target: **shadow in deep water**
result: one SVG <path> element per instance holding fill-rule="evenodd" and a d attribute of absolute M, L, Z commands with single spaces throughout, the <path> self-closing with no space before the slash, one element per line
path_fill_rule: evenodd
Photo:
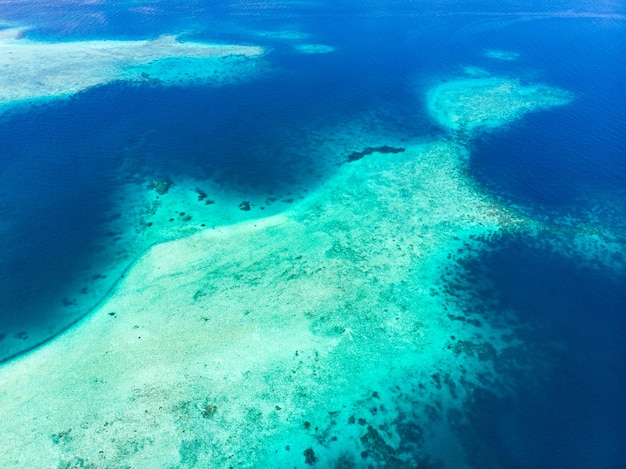
<path fill-rule="evenodd" d="M 621 443 L 626 437 L 626 405 L 623 398 L 626 392 L 626 349 L 623 344 L 626 331 L 626 272 L 618 273 L 580 268 L 580 262 L 551 253 L 545 241 L 511 238 L 466 265 L 467 285 L 490 285 L 487 289 L 468 291 L 468 311 L 488 303 L 502 313 L 510 309 L 516 313 L 522 326 L 531 328 L 523 338 L 529 345 L 543 348 L 549 363 L 536 363 L 537 381 L 516 383 L 516 392 L 501 400 L 492 395 L 479 395 L 474 404 L 470 431 L 474 454 L 489 454 L 489 459 L 480 462 L 483 467 L 563 467 L 576 468 L 599 467 L 623 467 L 626 463 L 626 450 Z"/>
<path fill-rule="evenodd" d="M 109 196 L 115 188 L 116 152 L 111 140 L 106 138 L 107 117 L 84 105 L 77 99 L 59 106 L 46 106 L 29 113 L 6 116 L 1 120 L 0 133 L 5 157 L 0 168 L 0 181 L 2 185 L 2 217 L 10 229 L 3 234 L 2 240 L 4 248 L 0 260 L 2 266 L 0 315 L 4 324 L 18 323 L 27 325 L 38 317 L 48 315 L 51 310 L 51 295 L 60 295 L 63 287 L 83 268 L 90 252 L 96 248 L 109 203 Z"/>

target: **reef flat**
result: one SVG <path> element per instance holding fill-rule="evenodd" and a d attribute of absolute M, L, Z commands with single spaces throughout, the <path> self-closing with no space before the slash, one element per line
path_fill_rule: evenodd
<path fill-rule="evenodd" d="M 488 131 L 511 123 L 530 111 L 567 104 L 573 97 L 566 91 L 539 84 L 522 84 L 519 79 L 496 76 L 486 76 L 479 79 L 475 77 L 460 77 L 440 84 L 432 88 L 427 95 L 427 105 L 432 117 L 442 126 L 451 130 L 470 133 Z M 503 101 L 507 101 L 507 106 L 502 106 Z"/>
<path fill-rule="evenodd" d="M 449 136 L 438 141 L 405 143 L 403 152 L 369 154 L 341 167 L 335 178 L 286 213 L 204 231 L 151 248 L 131 269 L 108 300 L 80 325 L 44 347 L 0 369 L 0 416 L 2 420 L 0 465 L 8 467 L 121 467 L 349 467 L 359 464 L 387 467 L 463 466 L 468 453 L 458 430 L 468 421 L 466 405 L 481 391 L 503 394 L 515 384 L 505 380 L 512 368 L 522 373 L 534 356 L 511 332 L 514 317 L 467 316 L 454 301 L 454 294 L 442 279 L 459 258 L 504 233 L 538 231 L 545 227 L 501 204 L 468 177 L 466 139 Z M 496 78 L 454 81 L 455 94 L 465 96 L 471 105 L 459 106 L 450 99 L 434 100 L 434 116 L 456 114 L 459 122 L 475 122 L 475 103 L 490 102 L 480 113 L 494 126 L 507 124 L 524 113 L 566 104 L 563 91 L 514 84 L 515 92 L 492 91 L 511 82 Z M 346 131 L 344 140 L 361 148 L 380 149 L 389 138 L 365 133 L 356 136 Z"/>
<path fill-rule="evenodd" d="M 41 42 L 25 38 L 26 28 L 8 28 L 0 31 L 0 67 L 3 72 L 0 76 L 0 110 L 8 104 L 21 103 L 26 101 L 66 97 L 92 87 L 105 84 L 114 80 L 152 81 L 167 84 L 188 83 L 193 80 L 219 84 L 242 79 L 254 73 L 249 61 L 264 55 L 264 50 L 257 46 L 210 44 L 189 41 L 183 42 L 173 35 L 166 35 L 150 40 L 103 40 L 56 42 Z"/>

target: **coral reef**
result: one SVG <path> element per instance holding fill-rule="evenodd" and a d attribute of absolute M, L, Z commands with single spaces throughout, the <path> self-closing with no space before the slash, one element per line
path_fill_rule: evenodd
<path fill-rule="evenodd" d="M 156 192 L 160 195 L 166 194 L 169 190 L 173 183 L 169 178 L 159 177 L 154 179 L 148 184 L 147 188 Z"/>

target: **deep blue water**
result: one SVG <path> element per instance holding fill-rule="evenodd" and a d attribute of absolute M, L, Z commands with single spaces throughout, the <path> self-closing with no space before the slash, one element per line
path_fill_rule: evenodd
<path fill-rule="evenodd" d="M 312 188 L 331 175 L 345 155 L 329 155 L 329 161 L 319 162 L 307 152 L 306 127 L 339 123 L 372 110 L 386 117 L 389 129 L 397 138 L 438 134 L 420 106 L 419 87 L 424 80 L 458 71 L 458 65 L 481 65 L 489 70 L 544 82 L 573 91 L 577 99 L 568 107 L 528 116 L 510 128 L 481 138 L 472 148 L 471 173 L 486 187 L 532 214 L 551 216 L 570 214 L 583 218 L 593 200 L 624 206 L 626 183 L 626 60 L 626 20 L 565 19 L 517 20 L 517 16 L 500 17 L 480 2 L 435 2 L 416 7 L 413 2 L 340 2 L 326 6 L 282 1 L 269 10 L 234 2 L 227 5 L 199 2 L 184 6 L 152 1 L 155 13 L 90 4 L 50 8 L 43 4 L 4 6 L 3 18 L 42 26 L 28 33 L 31 38 L 62 40 L 89 38 L 141 38 L 182 30 L 194 30 L 193 38 L 268 44 L 273 49 L 270 60 L 279 73 L 252 82 L 219 88 L 195 87 L 168 88 L 132 86 L 116 83 L 89 90 L 72 99 L 0 117 L 0 216 L 11 225 L 3 235 L 0 262 L 0 319 L 4 325 L 34 330 L 60 301 L 59 292 L 72 280 L 85 274 L 99 245 L 108 242 L 104 231 L 120 180 L 125 148 L 136 148 L 133 170 L 143 178 L 171 174 L 211 177 L 219 174 L 223 184 L 255 194 L 271 191 L 281 194 Z M 491 281 L 499 303 L 513 309 L 533 331 L 528 340 L 538 344 L 561 342 L 565 349 L 549 348 L 552 371 L 505 401 L 488 396 L 476 402 L 472 434 L 497 467 L 625 467 L 626 411 L 623 401 L 626 384 L 624 337 L 626 304 L 625 273 L 580 269 L 577 260 L 552 255 L 529 240 L 515 239 L 493 252 L 489 249 L 469 268 Z M 287 41 L 253 36 L 249 29 L 302 29 L 312 34 L 312 41 L 334 45 L 337 53 L 317 56 L 296 55 Z M 500 62 L 482 57 L 484 48 L 510 49 L 522 54 L 517 62 Z M 512 3 L 501 7 L 501 12 L 547 10 L 540 1 L 521 6 Z M 625 213 L 601 222 L 623 231 Z M 303 139 L 300 152 L 293 138 Z M 565 2 L 550 7 L 572 6 Z"/>
<path fill-rule="evenodd" d="M 540 208 L 570 210 L 583 200 L 596 193 L 608 194 L 626 188 L 626 139 L 624 129 L 626 118 L 626 91 L 623 85 L 623 78 L 626 74 L 626 62 L 621 59 L 626 53 L 625 31 L 623 22 L 606 21 L 598 23 L 585 20 L 550 19 L 528 24 L 509 26 L 505 35 L 489 32 L 475 35 L 476 43 L 509 48 L 522 54 L 520 65 L 528 61 L 541 67 L 543 80 L 573 92 L 577 98 L 571 105 L 546 112 L 529 115 L 523 121 L 504 132 L 484 137 L 476 146 L 471 165 L 482 182 L 497 185 L 499 191 L 509 195 L 511 202 L 536 209 Z"/>
<path fill-rule="evenodd" d="M 519 237 L 508 237 L 498 243 L 497 249 L 489 251 L 465 267 L 470 284 L 491 286 L 486 290 L 474 291 L 466 306 L 468 311 L 475 311 L 486 305 L 500 315 L 512 309 L 531 330 L 526 339 L 531 346 L 528 353 L 539 350 L 541 359 L 533 378 L 518 380 L 515 394 L 501 400 L 489 394 L 477 400 L 472 421 L 478 446 L 486 448 L 495 467 L 523 468 L 528 467 L 621 467 L 626 459 L 623 441 L 626 434 L 626 404 L 622 398 L 626 390 L 626 351 L 623 340 L 626 330 L 626 274 L 585 267 L 580 259 L 561 256 L 552 252 L 548 239 L 526 239 Z"/>
<path fill-rule="evenodd" d="M 492 293 L 504 309 L 511 308 L 534 329 L 529 341 L 538 344 L 559 343 L 549 356 L 552 368 L 535 383 L 521 386 L 514 395 L 502 400 L 487 396 L 477 403 L 474 423 L 479 441 L 490 442 L 488 451 L 496 467 L 623 467 L 626 461 L 623 443 L 626 436 L 626 409 L 622 397 L 626 391 L 625 350 L 623 339 L 626 328 L 626 273 L 600 269 L 583 269 L 579 260 L 560 257 L 552 253 L 549 247 L 537 247 L 535 240 L 517 240 L 503 244 L 496 253 L 487 252 L 475 266 L 494 286 Z M 505 131 L 482 137 L 474 146 L 471 165 L 474 176 L 509 202 L 537 216 L 558 217 L 568 213 L 574 216 L 573 224 L 587 219 L 586 211 L 595 204 L 611 206 L 611 216 L 600 221 L 624 238 L 624 190 L 626 186 L 626 93 L 623 87 L 626 65 L 621 58 L 626 52 L 624 23 L 555 19 L 541 23 L 512 25 L 505 33 L 490 31 L 473 36 L 477 43 L 509 48 L 522 54 L 520 62 L 529 61 L 541 67 L 545 81 L 575 92 L 575 103 L 563 108 L 531 115 Z"/>

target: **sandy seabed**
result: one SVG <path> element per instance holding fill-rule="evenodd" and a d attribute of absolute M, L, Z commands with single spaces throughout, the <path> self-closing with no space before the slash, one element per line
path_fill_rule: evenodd
<path fill-rule="evenodd" d="M 511 332 L 515 318 L 466 317 L 443 278 L 460 257 L 507 232 L 535 232 L 544 228 L 487 195 L 467 174 L 468 138 L 455 120 L 440 141 L 408 144 L 401 154 L 376 153 L 342 166 L 335 178 L 286 213 L 207 230 L 151 248 L 130 270 L 105 303 L 82 323 L 45 346 L 0 368 L 1 467 L 167 468 L 172 467 L 393 467 L 466 467 L 468 454 L 462 431 L 468 420 L 466 406 L 480 390 L 502 395 L 516 386 L 506 378 L 528 366 L 533 354 Z M 490 129 L 506 124 L 528 112 L 566 103 L 565 93 L 544 87 L 528 87 L 496 77 L 490 82 L 465 77 L 430 91 L 438 104 L 430 112 L 445 127 L 452 112 L 470 125 L 475 117 L 488 119 Z M 365 147 L 379 148 L 384 142 L 362 134 L 353 137 Z M 485 116 L 485 99 L 494 113 Z M 587 244 L 600 243 L 586 236 Z"/>

